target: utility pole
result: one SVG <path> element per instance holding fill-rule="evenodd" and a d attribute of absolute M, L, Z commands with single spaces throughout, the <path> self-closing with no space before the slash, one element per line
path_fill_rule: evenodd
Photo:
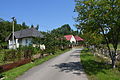
<path fill-rule="evenodd" d="M 13 24 L 12 33 L 13 34 L 12 37 L 12 43 L 13 49 L 15 49 L 14 42 L 15 44 L 14 39 L 14 25 L 15 17 L 10 18 L 13 20 L 12 23 Z"/>

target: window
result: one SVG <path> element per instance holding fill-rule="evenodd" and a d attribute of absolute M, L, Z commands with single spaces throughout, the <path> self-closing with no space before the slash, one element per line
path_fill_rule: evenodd
<path fill-rule="evenodd" d="M 26 38 L 26 43 L 27 45 L 28 41 Z"/>

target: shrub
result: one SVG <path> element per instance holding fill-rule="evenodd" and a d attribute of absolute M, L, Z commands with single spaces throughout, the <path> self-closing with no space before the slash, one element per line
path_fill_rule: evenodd
<path fill-rule="evenodd" d="M 4 63 L 4 59 L 5 53 L 4 55 L 4 50 L 0 50 L 0 63 L 3 64 Z"/>
<path fill-rule="evenodd" d="M 16 50 L 10 49 L 12 50 L 8 50 L 4 52 L 5 56 L 4 57 L 4 61 L 15 61 L 17 52 L 17 50 Z"/>
<path fill-rule="evenodd" d="M 35 48 L 31 46 L 23 46 L 19 48 L 18 51 L 23 53 L 24 58 L 30 58 L 34 55 L 40 52 L 40 50 L 39 49 L 35 47 Z"/>

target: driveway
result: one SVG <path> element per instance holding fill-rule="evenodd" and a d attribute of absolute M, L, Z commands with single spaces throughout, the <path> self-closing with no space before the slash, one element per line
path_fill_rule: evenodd
<path fill-rule="evenodd" d="M 42 64 L 35 67 L 34 67 L 26 72 L 21 76 L 15 79 L 18 80 L 88 80 L 86 74 L 85 74 L 80 61 L 80 53 L 81 49 L 72 49 L 72 50 L 65 53 L 46 62 Z"/>

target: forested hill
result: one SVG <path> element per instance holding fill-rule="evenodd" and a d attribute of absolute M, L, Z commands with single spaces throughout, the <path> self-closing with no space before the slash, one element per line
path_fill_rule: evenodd
<path fill-rule="evenodd" d="M 73 30 L 73 28 L 72 30 L 69 24 L 64 24 L 64 25 L 58 28 L 52 30 L 51 33 L 52 34 L 64 36 L 65 35 L 77 35 L 78 32 Z"/>
<path fill-rule="evenodd" d="M 1 47 L 5 45 L 6 45 L 5 40 L 5 39 L 12 31 L 12 22 L 6 21 L 0 18 L 0 45 Z M 19 31 L 18 30 L 29 28 L 28 27 L 25 23 L 24 21 L 22 24 L 17 24 L 17 21 L 15 21 L 15 31 Z"/>

